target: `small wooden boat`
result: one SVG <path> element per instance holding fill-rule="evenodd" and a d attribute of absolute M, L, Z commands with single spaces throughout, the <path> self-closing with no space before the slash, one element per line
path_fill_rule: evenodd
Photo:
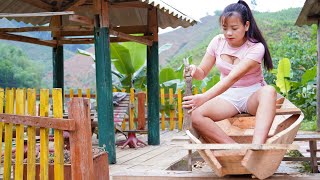
<path fill-rule="evenodd" d="M 283 98 L 282 98 L 277 101 L 277 107 L 276 116 L 269 133 L 268 138 L 265 144 L 261 145 L 250 144 L 252 140 L 255 122 L 255 117 L 247 114 L 240 114 L 235 117 L 217 122 L 221 129 L 222 129 L 239 144 L 216 144 L 212 143 L 208 144 L 203 144 L 204 141 L 202 141 L 197 138 L 187 129 L 186 131 L 192 143 L 186 145 L 186 149 L 197 149 L 199 153 L 211 168 L 217 176 L 221 177 L 227 175 L 251 174 L 260 179 L 264 179 L 274 174 L 278 168 L 285 154 L 288 149 L 297 149 L 298 147 L 292 144 L 300 126 L 300 124 L 303 119 L 303 113 L 289 101 Z"/>

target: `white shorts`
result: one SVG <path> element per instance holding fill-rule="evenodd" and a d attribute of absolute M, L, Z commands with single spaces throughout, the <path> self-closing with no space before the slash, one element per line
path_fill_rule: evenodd
<path fill-rule="evenodd" d="M 258 90 L 263 86 L 261 83 L 259 83 L 246 87 L 242 87 L 230 88 L 226 91 L 218 96 L 217 97 L 221 98 L 228 101 L 229 102 L 237 109 L 239 113 L 248 113 L 247 108 L 247 102 L 249 98 L 252 94 Z"/>

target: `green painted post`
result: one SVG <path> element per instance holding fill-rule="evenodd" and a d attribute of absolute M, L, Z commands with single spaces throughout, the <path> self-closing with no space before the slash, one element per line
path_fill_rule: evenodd
<path fill-rule="evenodd" d="M 58 46 L 54 48 L 53 49 L 53 88 L 62 88 L 62 92 L 63 92 L 64 86 L 64 63 L 63 50 L 63 46 Z"/>
<path fill-rule="evenodd" d="M 115 136 L 114 123 L 112 93 L 112 82 L 111 65 L 110 48 L 109 29 L 105 27 L 96 27 L 94 35 L 95 43 L 96 70 L 96 81 L 97 99 L 98 117 L 99 139 L 99 146 L 105 148 L 108 153 L 109 164 L 113 164 L 116 163 Z"/>
<path fill-rule="evenodd" d="M 159 97 L 159 65 L 158 46 L 158 42 L 153 42 L 152 46 L 147 48 L 147 88 L 148 110 L 148 144 L 151 145 L 158 145 L 160 144 L 160 140 L 159 109 L 159 102 L 160 104 Z"/>

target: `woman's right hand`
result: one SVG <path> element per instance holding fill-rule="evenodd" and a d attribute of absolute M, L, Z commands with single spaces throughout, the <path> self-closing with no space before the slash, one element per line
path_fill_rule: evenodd
<path fill-rule="evenodd" d="M 190 76 L 193 77 L 196 72 L 197 68 L 197 66 L 193 64 L 192 64 L 188 66 L 190 67 L 189 68 Z M 184 72 L 183 76 L 186 77 L 186 72 L 185 71 L 187 70 L 184 70 Z"/>

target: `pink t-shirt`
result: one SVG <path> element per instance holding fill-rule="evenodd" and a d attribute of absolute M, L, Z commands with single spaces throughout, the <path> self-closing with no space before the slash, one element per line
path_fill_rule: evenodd
<path fill-rule="evenodd" d="M 264 45 L 261 43 L 254 43 L 247 40 L 242 46 L 235 48 L 230 46 L 227 42 L 223 34 L 221 34 L 214 37 L 210 43 L 207 48 L 207 53 L 216 58 L 216 65 L 221 73 L 221 79 L 228 75 L 231 71 L 237 64 L 231 64 L 221 59 L 221 55 L 223 54 L 237 57 L 240 61 L 245 60 L 252 60 L 256 61 L 261 64 L 265 51 Z M 232 87 L 245 87 L 260 83 L 265 86 L 265 83 L 261 66 L 257 66 L 257 67 L 252 69 L 243 76 L 242 78 L 232 85 Z"/>

